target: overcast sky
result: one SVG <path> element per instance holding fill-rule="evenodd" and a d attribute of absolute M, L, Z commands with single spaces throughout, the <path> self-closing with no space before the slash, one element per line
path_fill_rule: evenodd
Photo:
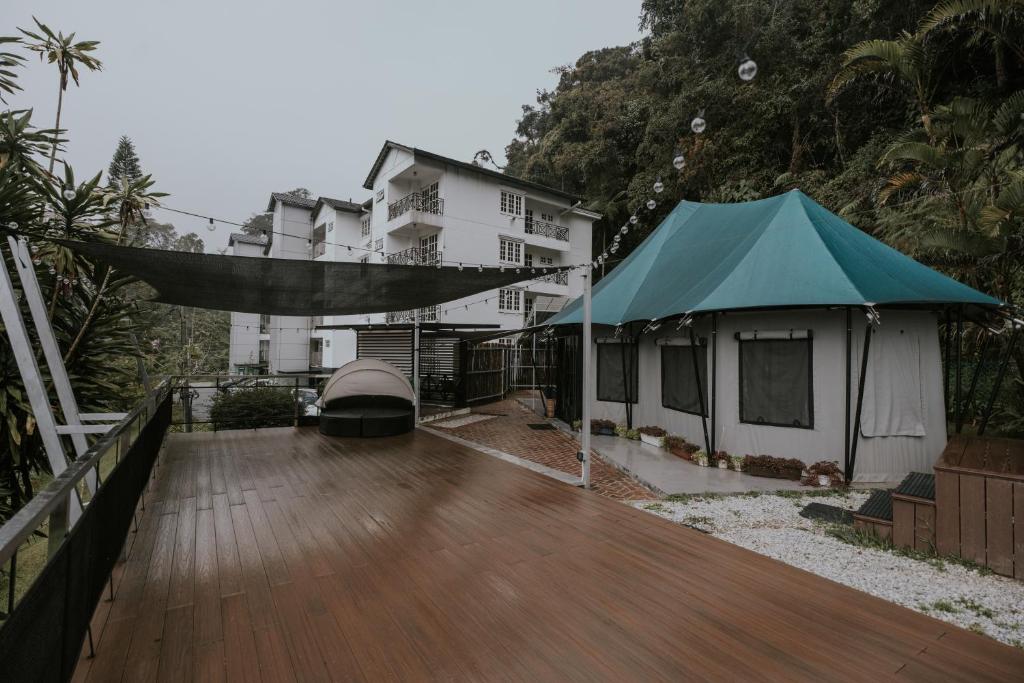
<path fill-rule="evenodd" d="M 153 173 L 158 189 L 170 193 L 167 206 L 239 221 L 266 206 L 270 192 L 304 186 L 316 195 L 361 199 L 369 195 L 360 187 L 385 138 L 467 161 L 482 147 L 501 158 L 525 103 L 533 103 L 536 90 L 556 85 L 552 67 L 573 62 L 586 50 L 636 41 L 640 0 L 521 0 L 501 3 L 484 0 L 340 2 L 309 0 L 126 0 L 91 2 L 72 0 L 2 0 L 0 36 L 31 25 L 33 13 L 55 30 L 76 31 L 79 39 L 99 40 L 103 72 L 82 74 L 80 88 L 70 87 L 65 97 L 63 124 L 70 134 L 67 157 L 81 178 L 107 168 L 119 135 L 132 137 L 146 173 Z M 36 125 L 52 126 L 57 94 L 56 69 L 33 58 L 21 74 L 25 92 L 11 99 L 11 107 L 34 107 Z M 221 226 L 211 235 L 202 221 L 160 211 L 156 218 L 175 223 L 179 232 L 198 231 L 209 251 L 226 246 L 230 226 Z"/>

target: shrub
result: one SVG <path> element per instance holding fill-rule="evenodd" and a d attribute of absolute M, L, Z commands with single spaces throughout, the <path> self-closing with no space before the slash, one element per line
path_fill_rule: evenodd
<path fill-rule="evenodd" d="M 606 419 L 593 419 L 590 421 L 591 427 L 591 432 L 594 433 L 603 430 L 610 430 L 615 431 L 617 427 L 614 421 Z"/>
<path fill-rule="evenodd" d="M 731 457 L 725 450 L 719 450 L 714 452 L 712 459 L 715 463 L 722 461 L 729 462 Z"/>
<path fill-rule="evenodd" d="M 625 434 L 626 438 L 633 440 L 639 440 L 639 435 L 640 433 L 638 429 L 628 429 Z"/>
<path fill-rule="evenodd" d="M 268 387 L 258 387 L 250 389 L 238 390 L 220 394 L 214 398 L 210 413 L 211 419 L 216 429 L 253 429 L 263 427 L 289 426 L 293 424 L 295 408 L 295 399 L 291 389 Z"/>
<path fill-rule="evenodd" d="M 683 437 L 672 435 L 665 436 L 664 447 L 669 450 L 674 449 L 682 450 L 687 443 Z"/>
<path fill-rule="evenodd" d="M 643 426 L 638 429 L 638 432 L 649 436 L 658 437 L 662 437 L 666 436 L 667 432 L 663 428 L 656 426 Z"/>

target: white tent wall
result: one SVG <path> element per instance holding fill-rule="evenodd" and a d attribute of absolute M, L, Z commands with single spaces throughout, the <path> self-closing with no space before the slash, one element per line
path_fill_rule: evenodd
<path fill-rule="evenodd" d="M 845 411 L 846 315 L 843 310 L 795 311 L 718 314 L 717 359 L 716 447 L 733 454 L 764 454 L 797 458 L 809 464 L 824 459 L 844 463 Z M 930 312 L 886 310 L 882 311 L 881 325 L 873 337 L 870 359 L 879 351 L 896 347 L 905 340 L 918 352 L 920 387 L 899 386 L 905 376 L 891 376 L 887 386 L 870 386 L 872 377 L 886 377 L 886 367 L 869 363 L 866 397 L 876 397 L 872 417 L 866 409 L 861 423 L 885 424 L 886 406 L 902 403 L 892 395 L 919 394 L 924 436 L 859 436 L 854 480 L 861 482 L 894 482 L 910 471 L 929 471 L 946 444 L 940 349 L 936 315 Z M 809 429 L 741 423 L 739 417 L 739 344 L 736 333 L 789 331 L 808 330 L 812 336 L 813 428 Z M 688 329 L 676 330 L 672 321 L 655 332 L 642 335 L 639 343 L 638 400 L 633 406 L 633 426 L 656 425 L 703 447 L 704 443 L 701 417 L 661 406 L 661 348 L 656 341 L 660 338 L 688 339 Z M 852 429 L 866 320 L 862 311 L 852 311 L 851 399 L 850 404 Z M 625 404 L 596 400 L 596 381 L 589 382 L 592 417 L 626 423 Z M 708 384 L 711 384 L 711 323 L 706 316 L 693 325 L 696 336 L 707 339 Z M 595 326 L 594 341 L 615 336 L 613 328 Z M 590 377 L 597 378 L 597 353 L 591 361 Z M 909 350 L 896 354 L 905 362 Z M 713 402 L 710 386 L 704 389 Z M 708 429 L 712 429 L 709 404 Z"/>

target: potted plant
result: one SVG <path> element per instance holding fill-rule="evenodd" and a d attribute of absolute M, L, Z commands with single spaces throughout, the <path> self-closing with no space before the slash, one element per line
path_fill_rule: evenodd
<path fill-rule="evenodd" d="M 577 419 L 578 420 L 573 420 L 571 424 L 571 427 L 573 431 L 581 431 L 582 421 Z"/>
<path fill-rule="evenodd" d="M 604 419 L 592 419 L 590 425 L 591 433 L 597 435 L 616 435 L 616 426 L 613 421 Z"/>
<path fill-rule="evenodd" d="M 708 455 L 703 449 L 699 449 L 693 453 L 690 460 L 699 466 L 704 467 L 708 467 Z"/>
<path fill-rule="evenodd" d="M 765 455 L 754 456 L 748 455 L 744 461 L 744 468 L 750 475 L 798 481 L 801 479 L 804 466 L 803 462 L 797 459 L 789 459 Z"/>
<path fill-rule="evenodd" d="M 614 431 L 617 436 L 624 438 L 628 438 L 628 428 L 624 425 L 615 425 L 615 429 Z"/>
<path fill-rule="evenodd" d="M 626 438 L 633 440 L 640 440 L 640 434 L 638 429 L 628 429 L 626 433 Z"/>
<path fill-rule="evenodd" d="M 729 457 L 729 462 L 732 469 L 737 472 L 742 472 L 745 458 L 743 456 L 733 455 Z"/>
<path fill-rule="evenodd" d="M 676 456 L 684 459 L 689 460 L 692 452 L 686 449 L 689 444 L 680 436 L 669 435 L 664 438 L 663 447 L 671 453 Z"/>
<path fill-rule="evenodd" d="M 819 461 L 807 467 L 807 475 L 802 482 L 804 485 L 825 487 L 845 485 L 845 478 L 836 461 Z"/>
<path fill-rule="evenodd" d="M 655 426 L 645 426 L 638 429 L 640 440 L 644 443 L 660 448 L 663 447 L 665 438 L 667 433 L 663 428 Z"/>
<path fill-rule="evenodd" d="M 729 469 L 730 457 L 728 453 L 720 449 L 713 454 L 713 459 L 719 469 Z"/>

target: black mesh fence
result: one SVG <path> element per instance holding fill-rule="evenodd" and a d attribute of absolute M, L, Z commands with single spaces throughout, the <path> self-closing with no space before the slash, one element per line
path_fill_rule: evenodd
<path fill-rule="evenodd" d="M 65 681 L 71 678 L 86 635 L 87 628 L 128 533 L 136 506 L 147 482 L 171 418 L 171 401 L 169 395 L 164 398 L 137 438 L 103 482 L 64 542 L 53 556 L 0 629 L 0 679 L 7 681 Z"/>

